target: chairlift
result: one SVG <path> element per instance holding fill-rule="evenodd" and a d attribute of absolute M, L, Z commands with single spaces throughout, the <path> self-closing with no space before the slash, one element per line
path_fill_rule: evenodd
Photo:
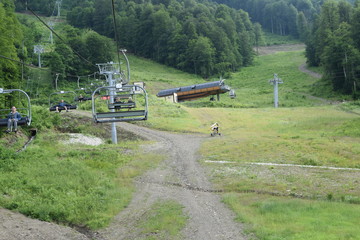
<path fill-rule="evenodd" d="M 27 106 L 23 107 L 24 108 L 18 107 L 17 108 L 18 111 L 22 117 L 21 118 L 18 122 L 18 126 L 28 125 L 28 127 L 31 123 L 31 107 L 30 98 L 26 92 L 22 90 L 18 89 L 4 89 L 0 88 L 0 94 L 10 94 L 14 92 L 19 92 L 26 97 L 27 101 Z M 11 105 L 9 109 L 0 109 L 0 126 L 7 126 L 8 119 L 7 116 L 11 111 Z"/>
<path fill-rule="evenodd" d="M 87 96 L 93 92 L 91 91 L 89 91 L 85 88 L 79 88 L 74 90 L 76 94 L 75 101 L 78 102 L 82 102 L 86 101 L 91 100 L 91 96 Z"/>
<path fill-rule="evenodd" d="M 95 90 L 92 95 L 92 112 L 93 118 L 95 123 L 114 122 L 123 122 L 136 121 L 147 120 L 148 112 L 148 97 L 145 89 L 140 86 L 134 85 L 125 85 L 120 87 L 118 86 L 112 86 L 100 87 Z M 101 105 L 107 105 L 107 109 L 110 111 L 99 111 L 99 107 L 101 104 L 102 101 L 104 103 Z M 103 95 L 96 95 L 103 90 L 107 90 L 107 94 Z M 142 90 L 135 93 L 134 89 L 140 89 Z M 143 103 L 140 103 L 142 99 Z"/>
<path fill-rule="evenodd" d="M 49 97 L 49 110 L 52 111 L 56 111 L 56 108 L 57 106 L 59 111 L 65 110 L 65 108 L 60 106 L 59 105 L 59 101 L 60 103 L 61 99 L 64 99 L 65 105 L 67 108 L 68 109 L 77 109 L 77 105 L 75 104 L 76 94 L 74 91 L 58 91 L 60 92 L 55 92 L 50 94 Z M 60 94 L 60 97 L 56 97 L 54 96 L 59 96 Z M 71 98 L 67 96 L 72 96 Z"/>
<path fill-rule="evenodd" d="M 129 109 L 136 108 L 136 103 L 134 99 L 134 94 L 132 93 L 128 93 L 130 94 L 116 94 L 114 97 L 114 101 L 113 103 L 109 103 L 108 106 L 109 109 L 116 109 L 114 110 L 119 111 L 122 109 Z"/>

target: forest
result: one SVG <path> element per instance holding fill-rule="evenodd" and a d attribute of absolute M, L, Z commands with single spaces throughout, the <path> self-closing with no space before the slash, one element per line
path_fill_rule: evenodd
<path fill-rule="evenodd" d="M 236 10 L 224 5 L 219 5 L 212 2 L 178 1 L 159 1 L 138 3 L 134 1 L 115 1 L 115 14 L 113 18 L 111 1 L 102 0 L 98 1 L 77 1 L 69 2 L 63 1 L 62 8 L 67 9 L 66 18 L 69 24 L 75 27 L 83 29 L 91 29 L 104 36 L 117 39 L 120 46 L 132 53 L 184 71 L 197 74 L 205 78 L 215 75 L 224 75 L 228 72 L 235 71 L 252 63 L 254 55 L 252 47 L 256 38 L 254 34 L 260 34 L 260 28 L 254 28 L 247 13 L 241 10 Z M 47 5 L 53 6 L 54 1 L 46 1 L 49 5 L 38 1 L 33 3 L 29 1 L 27 7 L 35 10 L 44 15 L 51 15 L 54 10 Z M 20 4 L 16 5 L 18 11 L 23 11 L 26 7 Z M 115 36 L 114 25 L 117 25 L 117 36 Z"/>
<path fill-rule="evenodd" d="M 321 66 L 324 71 L 324 78 L 332 85 L 334 90 L 340 92 L 347 94 L 352 94 L 354 98 L 359 98 L 360 72 L 360 7 L 359 0 L 354 6 L 344 1 L 339 2 L 327 1 L 322 6 L 321 11 L 314 21 L 313 26 L 306 40 L 307 47 L 306 52 L 307 61 L 310 66 Z"/>
<path fill-rule="evenodd" d="M 253 47 L 263 44 L 263 30 L 281 35 L 290 35 L 305 43 L 308 66 L 319 66 L 323 68 L 325 81 L 332 86 L 334 91 L 346 94 L 352 94 L 354 98 L 358 98 L 358 92 L 360 64 L 360 10 L 359 1 L 281 0 L 232 1 L 228 0 L 209 1 L 179 0 L 128 1 L 120 0 L 111 1 L 105 0 L 96 0 L 79 1 L 61 0 L 62 15 L 68 21 L 60 31 L 61 39 L 55 38 L 55 43 L 51 50 L 44 53 L 44 65 L 50 68 L 54 75 L 60 72 L 60 78 L 90 73 L 96 71 L 95 64 L 108 61 L 114 57 L 116 47 L 114 41 L 118 43 L 117 47 L 126 49 L 131 53 L 187 72 L 196 74 L 206 79 L 215 76 L 228 77 L 229 73 L 237 71 L 252 64 L 255 54 Z M 17 17 L 14 12 L 25 12 L 31 10 L 44 17 L 54 15 L 56 11 L 55 0 L 23 1 L 2 0 L 0 7 L 0 39 L 1 43 L 0 50 L 1 55 L 30 64 L 36 64 L 36 57 L 32 50 L 42 37 L 35 25 L 25 18 Z M 0 83 L 5 87 L 16 84 L 12 79 L 19 79 L 19 64 L 4 59 L 0 59 L 1 69 Z"/>

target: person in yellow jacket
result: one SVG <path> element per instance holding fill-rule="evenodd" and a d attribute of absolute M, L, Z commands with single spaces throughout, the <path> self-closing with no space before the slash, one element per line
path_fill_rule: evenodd
<path fill-rule="evenodd" d="M 213 132 L 218 134 L 219 132 L 219 125 L 216 121 L 212 126 L 211 124 L 211 129 Z"/>

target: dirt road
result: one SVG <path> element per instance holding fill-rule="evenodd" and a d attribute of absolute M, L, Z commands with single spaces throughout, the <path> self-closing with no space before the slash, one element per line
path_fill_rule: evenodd
<path fill-rule="evenodd" d="M 197 162 L 198 156 L 197 151 L 202 141 L 209 136 L 174 134 L 149 129 L 126 123 L 118 123 L 118 127 L 122 128 L 140 135 L 150 140 L 154 140 L 155 144 L 143 147 L 145 153 L 151 151 L 166 155 L 166 160 L 159 166 L 137 179 L 136 184 L 137 190 L 130 205 L 115 218 L 109 227 L 94 233 L 88 232 L 84 235 L 71 228 L 27 218 L 20 214 L 0 209 L 0 240 L 30 240 L 49 239 L 53 240 L 92 239 L 103 240 L 138 239 L 143 238 L 140 229 L 136 229 L 137 222 L 141 219 L 142 214 L 148 210 L 155 201 L 164 200 L 173 200 L 184 206 L 185 213 L 189 218 L 186 226 L 182 233 L 182 239 L 246 239 L 243 234 L 241 225 L 233 221 L 234 217 L 233 213 L 222 204 L 218 195 L 212 189 L 203 169 Z"/>
<path fill-rule="evenodd" d="M 137 191 L 129 207 L 119 214 L 114 220 L 109 228 L 99 231 L 99 239 L 113 240 L 117 239 L 138 239 L 142 237 L 140 232 L 134 227 L 141 217 L 144 212 L 157 200 L 174 200 L 183 205 L 186 213 L 189 217 L 188 223 L 182 234 L 184 239 L 246 239 L 242 232 L 242 226 L 233 221 L 234 217 L 231 211 L 222 204 L 218 195 L 212 191 L 211 185 L 207 179 L 203 169 L 197 162 L 198 156 L 197 151 L 201 143 L 207 136 L 171 134 L 166 132 L 157 131 L 148 129 L 131 124 L 122 123 L 121 127 L 146 137 L 157 141 L 148 151 L 156 151 L 166 155 L 167 159 L 157 168 L 147 173 L 136 181 Z"/>

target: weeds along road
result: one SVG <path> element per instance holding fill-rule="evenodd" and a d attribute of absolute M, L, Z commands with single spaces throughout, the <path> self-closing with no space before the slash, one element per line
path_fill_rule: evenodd
<path fill-rule="evenodd" d="M 98 235 L 99 239 L 109 240 L 116 239 L 137 239 L 141 237 L 139 229 L 136 229 L 136 225 L 143 215 L 151 206 L 155 202 L 161 200 L 173 200 L 184 206 L 185 213 L 189 216 L 188 222 L 182 233 L 184 239 L 246 239 L 242 232 L 242 226 L 234 221 L 234 214 L 222 204 L 219 196 L 211 190 L 211 185 L 207 179 L 202 167 L 198 164 L 197 160 L 199 156 L 197 153 L 201 143 L 207 136 L 175 134 L 153 130 L 126 123 L 118 123 L 120 127 L 145 137 L 151 140 L 156 140 L 155 144 L 146 147 L 145 151 L 153 151 L 166 155 L 166 160 L 161 163 L 157 168 L 148 172 L 136 181 L 137 190 L 131 203 L 127 208 L 118 215 L 107 229 L 99 231 Z"/>
<path fill-rule="evenodd" d="M 137 229 L 138 222 L 142 219 L 142 215 L 151 208 L 153 203 L 164 200 L 172 200 L 182 205 L 188 218 L 186 226 L 183 230 L 181 239 L 205 239 L 209 240 L 230 239 L 246 239 L 241 224 L 234 222 L 234 214 L 223 205 L 218 194 L 211 189 L 211 185 L 206 176 L 203 169 L 197 162 L 199 156 L 197 152 L 202 141 L 209 137 L 202 135 L 192 135 L 176 134 L 153 130 L 127 123 L 117 123 L 119 132 L 122 128 L 154 141 L 154 144 L 141 147 L 145 154 L 150 152 L 159 153 L 166 156 L 165 160 L 156 168 L 146 173 L 135 181 L 137 189 L 129 206 L 115 217 L 109 227 L 96 232 L 82 231 L 85 235 L 71 228 L 28 218 L 20 214 L 0 208 L 0 240 L 73 240 L 94 239 L 99 240 L 144 239 L 141 229 Z M 91 112 L 75 111 L 72 113 L 88 116 L 90 121 Z"/>

